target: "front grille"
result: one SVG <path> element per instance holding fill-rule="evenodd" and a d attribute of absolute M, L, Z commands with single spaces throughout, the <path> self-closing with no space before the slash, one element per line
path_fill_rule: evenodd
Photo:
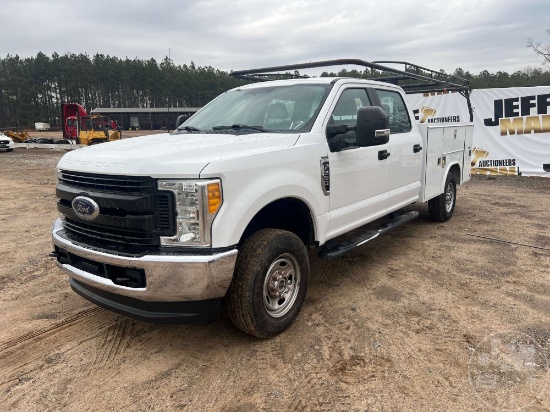
<path fill-rule="evenodd" d="M 98 241 L 105 241 L 133 245 L 150 246 L 158 245 L 155 235 L 154 237 L 151 233 L 126 230 L 121 230 L 89 224 L 66 218 L 64 224 L 65 229 L 76 234 Z"/>
<path fill-rule="evenodd" d="M 156 180 L 150 177 L 140 177 L 105 175 L 61 170 L 59 174 L 59 182 L 56 189 L 58 201 L 58 210 L 65 216 L 64 227 L 68 237 L 81 244 L 85 244 L 95 248 L 102 247 L 107 250 L 116 250 L 127 249 L 127 253 L 140 253 L 146 250 L 153 249 L 160 245 L 160 236 L 172 236 L 175 232 L 175 199 L 171 192 L 156 190 Z M 95 201 L 99 207 L 99 216 L 90 221 L 81 219 L 72 208 L 72 200 L 78 196 L 85 196 Z"/>
<path fill-rule="evenodd" d="M 68 186 L 87 190 L 104 191 L 112 193 L 124 193 L 133 194 L 154 193 L 156 190 L 155 180 L 151 178 L 138 176 L 134 177 L 109 175 L 94 174 L 68 171 L 61 171 L 59 177 L 59 182 Z"/>

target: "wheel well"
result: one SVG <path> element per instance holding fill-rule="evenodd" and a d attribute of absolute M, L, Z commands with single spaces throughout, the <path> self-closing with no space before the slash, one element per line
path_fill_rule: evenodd
<path fill-rule="evenodd" d="M 455 178 L 455 181 L 458 186 L 461 182 L 461 173 L 460 168 L 458 164 L 453 164 L 455 165 L 452 165 L 448 173 Z"/>
<path fill-rule="evenodd" d="M 315 244 L 314 226 L 310 211 L 307 205 L 299 199 L 293 198 L 284 198 L 275 201 L 267 205 L 259 211 L 249 223 L 242 235 L 239 244 L 240 245 L 250 236 L 259 230 L 269 228 L 281 229 L 289 231 L 297 235 L 307 247 Z"/>

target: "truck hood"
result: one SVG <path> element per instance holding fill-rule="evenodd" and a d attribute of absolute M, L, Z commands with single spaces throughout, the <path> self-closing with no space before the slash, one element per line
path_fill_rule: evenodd
<path fill-rule="evenodd" d="M 231 158 L 292 146 L 297 142 L 299 134 L 260 133 L 235 135 L 231 134 L 171 134 L 165 133 L 126 139 L 114 142 L 100 144 L 76 150 L 63 156 L 58 164 L 58 168 L 67 170 L 96 173 L 151 176 L 159 178 L 197 178 L 203 168 L 211 162 Z"/>

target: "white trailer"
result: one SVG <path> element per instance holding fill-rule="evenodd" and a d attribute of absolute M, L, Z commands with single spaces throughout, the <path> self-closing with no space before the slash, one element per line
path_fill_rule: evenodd
<path fill-rule="evenodd" d="M 36 122 L 35 125 L 35 130 L 40 131 L 49 131 L 50 129 L 50 123 L 40 122 Z"/>

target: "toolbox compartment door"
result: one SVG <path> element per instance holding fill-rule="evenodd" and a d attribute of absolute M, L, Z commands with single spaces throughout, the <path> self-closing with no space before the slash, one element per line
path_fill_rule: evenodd
<path fill-rule="evenodd" d="M 444 171 L 445 170 L 441 163 L 444 143 L 444 128 L 437 128 L 425 127 L 425 133 L 421 133 L 424 138 L 424 170 L 425 172 L 423 178 L 424 184 L 423 197 L 423 202 L 437 196 L 441 193 L 441 183 Z"/>
<path fill-rule="evenodd" d="M 473 128 L 473 124 L 469 123 L 463 124 L 431 125 L 423 124 L 419 124 L 418 127 L 423 140 L 424 154 L 422 173 L 422 180 L 421 201 L 425 202 L 441 194 L 443 189 L 445 174 L 451 165 L 458 163 L 462 172 L 461 181 L 455 183 L 460 184 L 469 180 L 471 171 L 470 154 L 472 144 Z"/>

